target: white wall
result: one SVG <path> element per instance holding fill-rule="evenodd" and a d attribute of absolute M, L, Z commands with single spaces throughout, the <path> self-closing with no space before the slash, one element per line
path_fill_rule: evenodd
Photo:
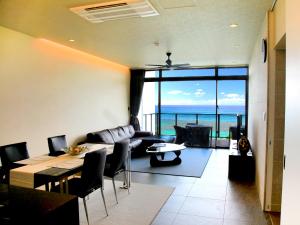
<path fill-rule="evenodd" d="M 47 137 L 63 134 L 67 135 L 68 144 L 73 144 L 84 137 L 86 133 L 128 123 L 129 89 L 129 69 L 124 66 L 117 64 L 44 40 L 37 39 L 12 30 L 0 27 L 0 130 L 0 146 L 16 142 L 27 141 L 30 155 L 38 155 L 48 152 Z"/>
<path fill-rule="evenodd" d="M 285 123 L 285 136 L 284 153 L 286 156 L 286 164 L 283 176 L 282 210 L 281 213 L 281 225 L 299 225 L 300 199 L 300 180 L 299 176 L 300 170 L 300 152 L 299 135 L 300 121 L 299 117 L 300 113 L 300 67 L 300 13 L 299 15 L 300 4 L 300 0 L 288 0 L 286 3 L 286 100 Z"/>
<path fill-rule="evenodd" d="M 267 23 L 267 16 L 263 23 L 254 48 L 250 62 L 249 67 L 249 120 L 248 137 L 254 152 L 256 164 L 256 184 L 262 208 L 264 208 L 265 196 L 265 181 L 266 159 L 266 149 L 267 117 L 266 119 L 267 111 L 267 104 L 268 82 L 268 64 L 263 62 L 261 43 L 263 38 L 267 38 L 268 34 Z"/>

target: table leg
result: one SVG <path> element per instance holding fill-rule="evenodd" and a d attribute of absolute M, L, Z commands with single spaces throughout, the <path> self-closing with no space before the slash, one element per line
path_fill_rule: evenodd
<path fill-rule="evenodd" d="M 68 179 L 69 178 L 65 178 L 65 193 L 68 194 L 69 192 Z"/>
<path fill-rule="evenodd" d="M 59 180 L 60 192 L 60 193 L 64 193 L 64 187 L 63 180 Z"/>

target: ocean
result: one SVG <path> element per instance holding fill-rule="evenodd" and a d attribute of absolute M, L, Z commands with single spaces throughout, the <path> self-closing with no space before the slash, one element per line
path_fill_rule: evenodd
<path fill-rule="evenodd" d="M 177 125 L 184 126 L 188 123 L 197 123 L 201 125 L 213 127 L 213 137 L 217 136 L 216 135 L 216 107 L 212 105 L 161 105 L 161 135 L 175 135 L 174 127 L 176 119 L 176 113 L 177 115 Z M 222 106 L 219 106 L 218 111 L 219 118 L 218 120 L 220 129 L 219 138 L 227 138 L 229 135 L 229 126 L 236 126 L 237 122 L 237 114 L 241 114 L 243 119 L 242 123 L 245 124 L 245 106 L 241 105 L 226 105 Z M 156 105 L 156 113 L 158 113 L 158 108 Z"/>

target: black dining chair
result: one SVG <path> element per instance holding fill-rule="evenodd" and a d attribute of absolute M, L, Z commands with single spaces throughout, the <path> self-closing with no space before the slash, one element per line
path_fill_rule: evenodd
<path fill-rule="evenodd" d="M 106 162 L 104 172 L 104 176 L 112 179 L 113 186 L 116 200 L 117 204 L 119 202 L 118 201 L 115 184 L 115 179 L 114 179 L 116 175 L 122 172 L 124 172 L 124 181 L 126 184 L 129 194 L 129 187 L 128 178 L 126 172 L 126 163 L 128 155 L 129 147 L 129 140 L 123 140 L 125 141 L 116 142 L 114 145 L 114 149 L 112 154 L 107 155 L 106 160 Z"/>
<path fill-rule="evenodd" d="M 65 152 L 63 149 L 67 148 L 67 146 L 66 135 L 58 135 L 60 136 L 56 136 L 50 137 L 48 138 L 49 156 L 58 156 L 66 153 Z"/>
<path fill-rule="evenodd" d="M 83 199 L 83 200 L 87 221 L 89 225 L 89 220 L 87 208 L 86 203 L 86 197 L 91 193 L 100 188 L 103 201 L 106 213 L 108 217 L 108 214 L 106 204 L 103 192 L 103 175 L 105 164 L 106 157 L 106 153 L 105 149 L 98 149 L 100 150 L 93 151 L 85 154 L 82 170 L 81 177 L 75 177 L 67 181 L 68 185 L 63 184 L 65 188 L 68 187 L 68 193 L 79 197 Z M 52 187 L 51 191 L 56 192 L 60 192 L 60 185 L 55 185 L 57 186 Z"/>
<path fill-rule="evenodd" d="M 2 169 L 4 175 L 3 179 L 3 183 L 9 183 L 9 171 L 12 169 L 19 167 L 19 165 L 15 164 L 15 162 L 21 160 L 30 158 L 29 157 L 29 156 L 26 142 L 22 142 L 20 143 L 16 143 L 3 146 L 0 146 L 0 154 L 2 166 L 1 171 Z"/>

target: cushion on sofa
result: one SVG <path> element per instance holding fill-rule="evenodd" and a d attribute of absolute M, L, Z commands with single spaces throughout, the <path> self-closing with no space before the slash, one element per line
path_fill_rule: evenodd
<path fill-rule="evenodd" d="M 125 132 L 127 138 L 131 138 L 135 135 L 135 131 L 132 125 L 125 125 L 127 126 L 123 126 L 119 127 L 124 130 L 123 131 Z"/>
<path fill-rule="evenodd" d="M 142 140 L 137 138 L 131 138 L 130 140 L 130 144 L 129 145 L 131 149 L 133 148 L 137 148 L 142 142 Z"/>
<path fill-rule="evenodd" d="M 106 129 L 107 130 L 104 130 L 92 133 L 94 134 L 93 137 L 93 142 L 102 142 L 110 144 L 114 144 L 115 141 L 114 140 L 110 132 Z"/>
<path fill-rule="evenodd" d="M 125 133 L 121 127 L 115 127 L 117 128 L 109 129 L 108 130 L 111 134 L 114 141 L 114 142 L 118 142 L 123 140 L 128 139 L 128 138 Z"/>

